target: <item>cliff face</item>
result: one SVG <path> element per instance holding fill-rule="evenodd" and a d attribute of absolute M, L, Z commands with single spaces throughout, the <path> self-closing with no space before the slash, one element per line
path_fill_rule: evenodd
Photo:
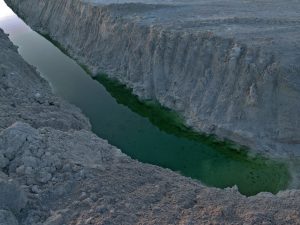
<path fill-rule="evenodd" d="M 0 224 L 11 225 L 25 224 L 23 225 L 89 224 L 198 224 L 300 224 L 300 193 L 296 190 L 285 191 L 275 195 L 264 193 L 248 198 L 239 194 L 236 189 L 228 189 L 224 190 L 205 187 L 197 182 L 168 170 L 135 161 L 123 154 L 115 147 L 109 144 L 89 131 L 90 127 L 88 121 L 77 108 L 65 102 L 51 93 L 49 86 L 39 75 L 34 68 L 26 63 L 18 54 L 16 49 L 0 29 L 0 64 L 1 68 L 0 81 L 0 129 Z M 7 109 L 8 115 L 3 115 Z"/>
<path fill-rule="evenodd" d="M 0 131 L 6 128 L 16 121 L 20 121 L 25 122 L 36 128 L 47 126 L 62 130 L 77 129 L 85 129 L 90 130 L 91 127 L 87 118 L 83 116 L 79 109 L 59 98 L 53 95 L 48 83 L 38 75 L 34 67 L 25 63 L 18 53 L 16 46 L 6 40 L 7 38 L 5 34 L 1 31 L 0 36 L 1 40 L 0 45 L 0 75 L 1 79 L 0 88 Z"/>
<path fill-rule="evenodd" d="M 142 99 L 152 99 L 178 112 L 185 118 L 186 124 L 201 132 L 212 133 L 250 147 L 254 150 L 268 154 L 274 157 L 299 156 L 300 140 L 300 70 L 298 65 L 300 45 L 295 41 L 299 35 L 299 5 L 291 2 L 274 1 L 270 4 L 263 2 L 250 3 L 232 0 L 223 4 L 219 1 L 180 1 L 168 2 L 164 5 L 160 4 L 147 4 L 137 3 L 108 4 L 114 2 L 92 1 L 95 3 L 67 0 L 56 1 L 38 0 L 6 0 L 33 28 L 50 36 L 68 50 L 70 54 L 80 62 L 86 65 L 96 74 L 103 72 L 132 88 L 134 93 Z M 149 1 L 143 3 L 158 3 Z"/>

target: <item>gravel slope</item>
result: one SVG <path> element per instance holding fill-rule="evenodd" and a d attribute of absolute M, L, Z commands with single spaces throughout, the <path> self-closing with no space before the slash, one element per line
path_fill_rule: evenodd
<path fill-rule="evenodd" d="M 150 165 L 140 163 L 122 154 L 120 150 L 90 132 L 90 126 L 88 121 L 77 108 L 51 94 L 49 86 L 32 67 L 23 60 L 5 34 L 0 29 L 0 108 L 0 218 L 0 224 L 11 225 L 22 224 L 26 225 L 39 224 L 53 225 L 70 224 L 129 224 L 282 224 L 300 224 L 300 191 L 296 190 L 285 191 L 275 195 L 264 193 L 248 198 L 239 194 L 235 188 L 224 190 L 206 187 L 195 181 L 165 169 Z M 5 117 L 3 112 L 10 112 Z M 30 113 L 30 119 L 26 118 Z"/>
<path fill-rule="evenodd" d="M 76 59 L 90 68 L 96 74 L 104 72 L 133 89 L 133 93 L 144 99 L 152 99 L 178 112 L 184 117 L 186 124 L 198 131 L 217 135 L 222 138 L 228 138 L 253 150 L 274 157 L 294 158 L 300 155 L 300 68 L 298 64 L 300 57 L 300 5 L 298 0 L 247 1 L 233 0 L 223 1 L 217 0 L 167 1 L 163 4 L 156 0 L 112 1 L 48 0 L 5 0 L 9 5 L 25 19 L 30 26 L 57 41 Z"/>

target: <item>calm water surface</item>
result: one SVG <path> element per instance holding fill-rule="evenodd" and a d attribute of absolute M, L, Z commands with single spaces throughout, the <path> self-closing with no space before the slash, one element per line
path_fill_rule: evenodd
<path fill-rule="evenodd" d="M 19 47 L 19 52 L 27 62 L 35 66 L 44 78 L 48 80 L 56 94 L 79 107 L 90 120 L 95 133 L 121 149 L 125 153 L 138 160 L 168 168 L 181 173 L 186 176 L 195 178 L 208 185 L 222 188 L 237 185 L 242 194 L 251 195 L 263 191 L 269 191 L 275 193 L 287 187 L 289 179 L 288 171 L 283 164 L 258 157 L 249 157 L 245 152 L 232 150 L 229 145 L 217 142 L 211 138 L 200 136 L 186 129 L 179 124 L 174 114 L 160 107 L 142 103 L 121 85 L 101 77 L 94 80 L 74 61 L 43 37 L 30 29 L 23 21 L 13 14 L 4 16 L 4 10 L 7 6 L 0 0 L 0 27 L 8 34 L 11 41 Z"/>

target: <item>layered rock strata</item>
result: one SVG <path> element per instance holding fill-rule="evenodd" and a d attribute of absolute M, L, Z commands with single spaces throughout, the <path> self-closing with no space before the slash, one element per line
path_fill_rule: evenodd
<path fill-rule="evenodd" d="M 7 0 L 5 1 L 35 29 L 57 41 L 76 59 L 89 67 L 94 74 L 103 72 L 127 85 L 142 99 L 151 99 L 178 112 L 184 117 L 186 124 L 198 131 L 217 135 L 222 138 L 227 138 L 273 157 L 294 157 L 300 154 L 300 78 L 299 59 L 300 45 L 297 41 L 300 37 L 300 5 L 296 0 L 282 1 L 248 1 L 232 0 L 228 1 L 210 0 L 185 1 L 181 0 L 160 2 L 148 0 L 130 1 L 106 1 L 96 0 L 92 1 L 68 0 Z"/>
<path fill-rule="evenodd" d="M 77 129 L 89 129 L 91 127 L 87 118 L 83 116 L 79 109 L 52 94 L 49 84 L 37 74 L 36 70 L 33 66 L 26 64 L 17 51 L 17 47 L 11 43 L 3 32 L 1 32 L 0 53 L 0 75 L 1 79 L 0 88 L 0 131 L 8 127 L 16 121 L 21 121 L 27 123 L 36 128 L 47 126 L 62 130 Z"/>
<path fill-rule="evenodd" d="M 21 225 L 103 224 L 209 224 L 300 224 L 300 191 L 296 190 L 285 191 L 275 195 L 264 193 L 248 198 L 239 194 L 236 189 L 226 189 L 208 188 L 195 181 L 168 170 L 135 161 L 125 155 L 118 149 L 97 136 L 90 131 L 90 124 L 77 108 L 65 102 L 51 93 L 49 85 L 39 75 L 33 67 L 29 65 L 18 55 L 16 47 L 12 45 L 7 36 L 0 30 L 0 63 L 1 67 L 0 86 L 0 128 L 0 224 L 11 225 Z"/>

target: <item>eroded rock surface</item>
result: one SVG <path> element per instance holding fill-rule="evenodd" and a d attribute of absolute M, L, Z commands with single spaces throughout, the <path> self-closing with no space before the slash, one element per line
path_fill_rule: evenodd
<path fill-rule="evenodd" d="M 176 0 L 172 1 L 140 0 L 105 1 L 99 0 L 88 1 L 72 0 L 6 0 L 32 27 L 56 40 L 76 59 L 89 67 L 94 74 L 104 72 L 132 88 L 134 93 L 142 99 L 153 99 L 181 114 L 188 125 L 201 132 L 212 133 L 232 140 L 273 157 L 294 157 L 300 155 L 300 68 L 298 64 L 300 47 L 300 5 L 297 0 L 249 1 L 232 0 L 228 1 L 212 0 Z"/>
<path fill-rule="evenodd" d="M 295 224 L 300 223 L 299 210 L 300 204 L 299 191 L 288 191 L 275 196 L 271 194 L 262 194 L 258 196 L 249 198 L 241 195 L 234 189 L 223 190 L 205 187 L 191 179 L 183 177 L 173 172 L 154 166 L 143 164 L 133 160 L 123 154 L 117 149 L 88 131 L 61 131 L 50 128 L 42 128 L 36 129 L 27 124 L 18 122 L 1 132 L 0 137 L 1 152 L 6 156 L 6 152 L 11 152 L 12 146 L 20 146 L 15 153 L 9 156 L 10 162 L 6 172 L 9 178 L 20 184 L 23 190 L 27 194 L 28 202 L 26 206 L 19 204 L 23 209 L 19 216 L 21 224 L 166 224 L 201 224 L 205 223 L 220 224 L 260 224 L 264 222 L 268 224 Z M 21 134 L 25 139 L 14 138 L 16 133 Z M 9 195 L 11 199 L 19 199 L 17 195 L 13 196 Z M 11 188 L 10 192 L 20 192 Z"/>
<path fill-rule="evenodd" d="M 47 84 L 34 69 L 25 63 L 17 53 L 16 49 L 0 29 L 0 63 L 5 70 L 3 74 L 8 74 L 14 71 L 14 82 L 10 86 L 15 92 L 3 88 L 7 81 L 7 76 L 0 76 L 1 98 L 1 114 L 5 108 L 9 109 L 12 117 L 7 120 L 0 116 L 0 157 L 1 161 L 0 176 L 0 224 L 11 225 L 20 224 L 24 225 L 101 224 L 122 224 L 126 225 L 141 224 L 300 224 L 300 191 L 296 190 L 285 191 L 275 195 L 264 193 L 251 197 L 242 196 L 235 188 L 221 189 L 205 187 L 198 182 L 162 168 L 138 162 L 121 153 L 121 151 L 89 131 L 90 126 L 87 119 L 75 107 L 65 103 L 60 107 L 53 108 L 45 102 L 53 99 L 57 102 L 64 102 L 52 94 Z M 46 101 L 40 105 L 48 109 L 42 117 L 34 99 L 30 101 L 32 94 L 39 90 L 40 96 L 47 96 Z M 13 100 L 12 92 L 23 108 L 15 107 L 9 108 L 11 103 L 7 99 Z M 62 126 L 55 126 L 58 114 L 65 120 Z M 31 112 L 30 121 L 16 115 L 25 115 Z M 53 123 L 37 123 L 52 118 Z M 28 93 L 28 100 L 24 99 Z M 70 126 L 64 124 L 78 124 Z M 18 88 L 13 84 L 19 84 Z"/>
<path fill-rule="evenodd" d="M 0 210 L 0 224 L 7 225 L 18 225 L 18 222 L 14 215 L 9 211 L 7 210 Z"/>
<path fill-rule="evenodd" d="M 36 70 L 33 66 L 29 65 L 18 55 L 17 48 L 9 41 L 4 33 L 0 31 L 0 61 L 0 75 L 1 79 L 0 86 L 0 131 L 9 126 L 16 121 L 22 121 L 28 123 L 37 128 L 48 126 L 58 129 L 64 130 L 75 129 L 90 129 L 90 125 L 87 118 L 82 115 L 79 109 L 57 97 L 52 94 L 49 84 L 37 74 Z M 4 162 L 0 153 L 0 167 L 3 167 Z"/>

